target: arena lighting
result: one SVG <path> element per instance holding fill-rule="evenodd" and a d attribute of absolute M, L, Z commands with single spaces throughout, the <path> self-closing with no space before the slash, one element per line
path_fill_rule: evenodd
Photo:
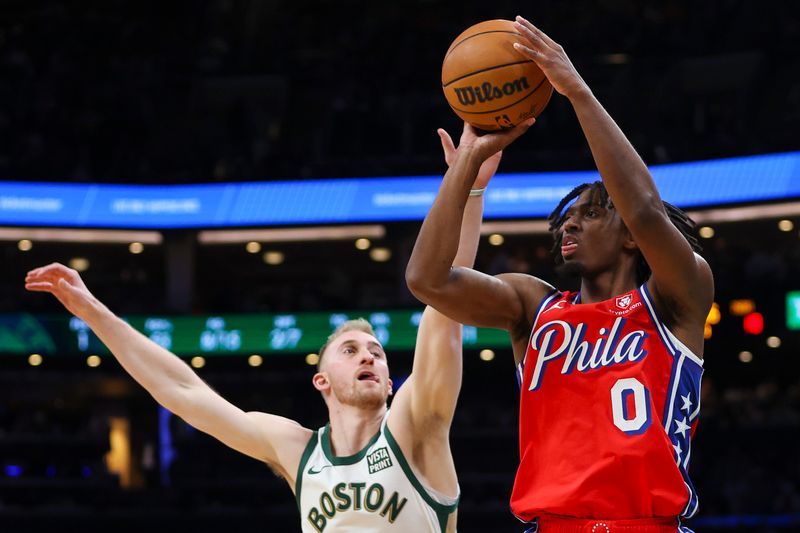
<path fill-rule="evenodd" d="M 786 294 L 786 325 L 788 330 L 800 330 L 800 291 L 791 291 Z"/>
<path fill-rule="evenodd" d="M 601 63 L 612 65 L 621 65 L 629 63 L 631 59 L 630 55 L 625 53 L 610 53 L 602 55 L 599 59 Z"/>
<path fill-rule="evenodd" d="M 782 342 L 780 338 L 776 336 L 770 336 L 769 338 L 768 336 L 766 343 L 768 347 L 773 348 L 778 348 L 781 346 Z"/>
<path fill-rule="evenodd" d="M 735 316 L 743 316 L 752 312 L 755 311 L 755 302 L 751 299 L 736 299 L 730 301 L 729 305 L 729 309 L 731 313 Z"/>
<path fill-rule="evenodd" d="M 218 230 L 203 230 L 198 233 L 198 242 L 205 244 L 247 243 L 251 241 L 272 242 L 282 242 L 320 240 L 342 240 L 362 238 L 380 239 L 386 235 L 385 226 L 378 224 L 349 226 L 320 226 L 299 228 Z M 17 227 L 0 228 L 0 241 L 17 241 L 25 239 L 33 241 L 107 243 L 124 243 L 139 242 L 143 244 L 157 245 L 163 242 L 162 232 L 156 231 L 72 229 Z M 766 205 L 692 210 L 686 211 L 698 224 L 702 224 L 800 216 L 800 201 Z M 518 234 L 542 235 L 550 233 L 547 220 L 521 220 L 517 221 L 485 221 L 480 229 L 483 236 L 498 233 L 507 235 Z"/>
<path fill-rule="evenodd" d="M 0 229 L 0 240 L 15 241 L 23 240 L 53 242 L 76 242 L 99 243 L 123 243 L 128 244 L 132 242 L 155 245 L 161 244 L 163 240 L 162 234 L 157 231 L 108 230 L 71 229 L 49 228 L 6 227 Z"/>
<path fill-rule="evenodd" d="M 502 245 L 504 241 L 504 238 L 502 234 L 498 233 L 492 233 L 491 235 L 490 233 L 488 240 L 491 245 L 496 246 Z"/>
<path fill-rule="evenodd" d="M 481 360 L 487 362 L 492 361 L 495 357 L 495 352 L 489 349 L 485 349 L 480 351 L 479 356 Z"/>
<path fill-rule="evenodd" d="M 84 272 L 89 269 L 91 263 L 87 258 L 83 257 L 73 257 L 67 263 L 69 267 L 79 272 Z"/>
<path fill-rule="evenodd" d="M 108 418 L 109 426 L 109 440 L 110 448 L 104 457 L 107 468 L 110 472 L 119 476 L 119 482 L 121 487 L 128 488 L 132 486 L 132 461 L 130 431 L 130 423 L 129 419 L 122 417 L 112 417 Z"/>
<path fill-rule="evenodd" d="M 720 308 L 718 303 L 714 302 L 711 307 L 708 314 L 706 319 L 706 323 L 712 325 L 717 325 L 721 319 L 721 315 Z"/>
<path fill-rule="evenodd" d="M 691 210 L 687 211 L 690 217 L 698 224 L 704 224 L 726 222 L 738 222 L 746 220 L 751 220 L 788 217 L 800 215 L 800 202 L 786 202 L 782 203 L 737 207 L 719 208 L 703 210 Z"/>
<path fill-rule="evenodd" d="M 334 240 L 347 240 L 361 238 L 368 238 L 379 239 L 385 236 L 386 231 L 384 225 L 360 225 L 356 226 L 322 226 L 298 228 L 274 229 L 215 230 L 206 230 L 198 232 L 198 243 L 203 244 L 216 244 L 243 243 L 252 241 L 267 242 L 284 242 Z"/>
<path fill-rule="evenodd" d="M 484 221 L 481 226 L 480 235 L 503 234 L 550 234 L 548 221 L 538 220 L 532 221 L 510 221 L 498 222 Z"/>
<path fill-rule="evenodd" d="M 687 210 L 687 214 L 699 225 L 706 224 L 720 223 L 800 216 L 800 202 L 785 202 L 773 204 L 738 207 L 731 207 L 696 210 Z M 508 234 L 549 234 L 548 222 L 544 220 L 530 220 L 526 221 L 485 221 L 481 226 L 481 235 L 487 235 L 495 233 Z"/>
<path fill-rule="evenodd" d="M 285 259 L 285 255 L 283 252 L 272 250 L 265 252 L 262 257 L 264 262 L 269 265 L 278 265 L 283 263 Z"/>
<path fill-rule="evenodd" d="M 698 233 L 699 234 L 701 238 L 708 239 L 712 238 L 715 234 L 715 232 L 713 228 L 709 226 L 703 226 L 699 228 Z"/>
<path fill-rule="evenodd" d="M 388 261 L 391 257 L 392 253 L 389 248 L 381 247 L 377 247 L 371 249 L 369 254 L 371 259 L 376 262 L 384 262 Z"/>
<path fill-rule="evenodd" d="M 764 318 L 762 314 L 757 312 L 753 312 L 744 316 L 743 321 L 743 329 L 745 333 L 752 335 L 760 335 L 764 329 Z"/>

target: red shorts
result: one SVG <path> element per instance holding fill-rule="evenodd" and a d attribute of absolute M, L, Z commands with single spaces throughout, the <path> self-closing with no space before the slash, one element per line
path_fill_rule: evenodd
<path fill-rule="evenodd" d="M 552 515 L 543 515 L 538 518 L 538 526 L 537 533 L 676 533 L 680 530 L 677 518 L 654 518 L 622 520 L 585 519 Z"/>

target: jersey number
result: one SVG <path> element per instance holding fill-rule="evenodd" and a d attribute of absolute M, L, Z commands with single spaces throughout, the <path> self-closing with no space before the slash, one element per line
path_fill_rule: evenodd
<path fill-rule="evenodd" d="M 611 400 L 614 425 L 627 435 L 638 435 L 647 430 L 651 423 L 650 400 L 649 390 L 635 378 L 624 378 L 617 381 L 611 389 Z M 629 407 L 632 396 L 632 413 Z"/>

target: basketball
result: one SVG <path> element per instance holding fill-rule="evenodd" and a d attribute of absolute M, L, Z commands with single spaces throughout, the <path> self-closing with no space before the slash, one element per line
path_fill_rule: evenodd
<path fill-rule="evenodd" d="M 447 50 L 442 67 L 442 87 L 449 105 L 459 117 L 477 128 L 490 131 L 511 128 L 529 118 L 538 116 L 549 102 L 553 89 L 550 83 L 535 63 L 513 47 L 514 42 L 525 43 L 510 20 L 490 20 L 473 25 L 458 36 Z"/>

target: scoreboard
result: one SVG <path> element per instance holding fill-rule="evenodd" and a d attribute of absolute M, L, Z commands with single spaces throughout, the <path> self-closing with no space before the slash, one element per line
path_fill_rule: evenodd
<path fill-rule="evenodd" d="M 422 310 L 394 310 L 390 311 L 361 311 L 326 313 L 268 314 L 236 314 L 197 316 L 148 315 L 123 317 L 126 322 L 161 346 L 180 356 L 314 353 L 323 345 L 332 331 L 346 320 L 362 317 L 370 322 L 378 338 L 387 350 L 413 350 L 418 327 L 422 314 Z M 66 315 L 37 315 L 24 313 L 0 314 L 0 354 L 26 354 L 35 353 L 67 356 L 110 353 L 82 320 Z M 463 343 L 465 348 L 501 348 L 510 346 L 509 336 L 505 331 L 464 326 Z"/>

